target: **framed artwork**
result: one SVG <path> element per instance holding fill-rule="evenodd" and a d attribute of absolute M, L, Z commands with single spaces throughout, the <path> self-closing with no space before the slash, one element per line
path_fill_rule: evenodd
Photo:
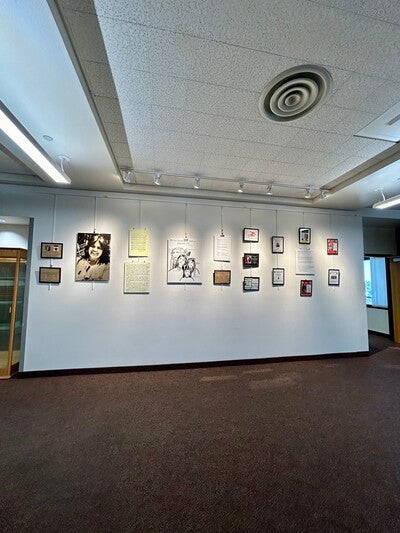
<path fill-rule="evenodd" d="M 303 297 L 311 297 L 312 295 L 312 280 L 301 280 L 300 283 L 300 296 Z"/>
<path fill-rule="evenodd" d="M 327 241 L 327 255 L 338 255 L 338 239 L 330 238 L 328 238 Z"/>
<path fill-rule="evenodd" d="M 63 243 L 56 243 L 42 242 L 41 245 L 41 258 L 48 258 L 61 259 L 63 256 Z"/>
<path fill-rule="evenodd" d="M 167 284 L 202 284 L 200 258 L 198 252 L 198 244 L 196 239 L 182 238 L 169 238 L 167 244 Z"/>
<path fill-rule="evenodd" d="M 328 285 L 331 286 L 339 286 L 340 284 L 340 270 L 338 269 L 328 269 Z"/>
<path fill-rule="evenodd" d="M 260 278 L 258 277 L 244 277 L 243 284 L 243 291 L 259 291 L 259 286 Z"/>
<path fill-rule="evenodd" d="M 273 268 L 272 271 L 272 285 L 275 286 L 283 286 L 285 283 L 285 269 L 283 268 Z"/>
<path fill-rule="evenodd" d="M 110 274 L 110 246 L 111 234 L 83 233 L 77 233 L 75 275 L 75 281 L 108 281 Z"/>
<path fill-rule="evenodd" d="M 243 267 L 246 268 L 252 268 L 259 267 L 259 254 L 257 253 L 245 253 L 243 257 Z"/>
<path fill-rule="evenodd" d="M 40 267 L 39 270 L 39 283 L 50 283 L 59 284 L 61 281 L 61 268 L 55 267 Z"/>
<path fill-rule="evenodd" d="M 214 270 L 213 277 L 213 281 L 214 285 L 230 285 L 231 281 L 231 270 Z"/>
<path fill-rule="evenodd" d="M 284 253 L 284 237 L 282 236 L 273 236 L 271 237 L 272 245 L 272 253 Z"/>
<path fill-rule="evenodd" d="M 243 242 L 259 242 L 259 229 L 255 228 L 244 228 L 243 231 Z"/>
<path fill-rule="evenodd" d="M 299 229 L 299 244 L 311 244 L 311 228 L 307 228 L 301 227 Z"/>

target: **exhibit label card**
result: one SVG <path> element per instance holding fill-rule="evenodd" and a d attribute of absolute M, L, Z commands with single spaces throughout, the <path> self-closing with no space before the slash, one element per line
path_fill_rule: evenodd
<path fill-rule="evenodd" d="M 218 261 L 229 262 L 231 261 L 231 236 L 227 235 L 214 235 L 214 261 Z"/>
<path fill-rule="evenodd" d="M 149 255 L 148 250 L 148 230 L 145 228 L 133 228 L 129 230 L 129 257 L 146 257 Z"/>
<path fill-rule="evenodd" d="M 313 253 L 311 249 L 302 249 L 304 248 L 296 250 L 296 275 L 314 275 L 315 273 L 314 258 Z"/>
<path fill-rule="evenodd" d="M 139 261 L 127 262 L 124 263 L 124 293 L 150 293 L 150 261 L 146 260 Z"/>

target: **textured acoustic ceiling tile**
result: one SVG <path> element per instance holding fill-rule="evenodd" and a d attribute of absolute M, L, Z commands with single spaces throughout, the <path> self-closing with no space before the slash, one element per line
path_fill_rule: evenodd
<path fill-rule="evenodd" d="M 118 94 L 121 104 L 126 102 L 127 103 L 148 105 L 152 105 L 154 101 L 153 92 L 153 76 L 149 73 L 143 71 L 126 68 L 115 67 L 113 75 L 116 85 Z"/>
<path fill-rule="evenodd" d="M 97 18 L 95 15 L 88 13 L 67 10 L 63 13 L 65 14 L 66 24 L 71 32 L 75 47 L 81 60 L 101 62 L 102 63 L 107 63 L 107 56 Z"/>
<path fill-rule="evenodd" d="M 235 122 L 236 119 L 227 119 L 223 117 L 211 115 L 206 113 L 201 113 L 190 111 L 180 111 L 183 113 L 182 130 L 184 132 L 193 133 L 197 132 L 198 134 L 224 136 L 220 134 L 230 128 L 228 126 Z"/>
<path fill-rule="evenodd" d="M 335 150 L 335 148 L 342 145 L 346 140 L 351 139 L 351 135 L 336 134 L 293 127 L 296 133 L 290 141 L 288 145 L 288 149 L 295 148 L 300 148 L 320 151 L 325 153 L 329 153 Z"/>
<path fill-rule="evenodd" d="M 221 154 L 230 156 L 241 156 L 241 154 L 236 153 L 232 148 L 235 141 L 232 139 L 228 139 L 220 137 L 211 137 L 210 142 L 210 153 L 217 154 Z M 246 154 L 244 157 L 248 157 Z"/>
<path fill-rule="evenodd" d="M 398 23 L 400 20 L 400 7 L 397 0 L 353 0 L 350 2 L 347 0 L 318 0 L 318 3 L 331 7 L 369 17 L 371 17 L 390 22 L 396 23 L 396 15 Z M 396 9 L 390 10 L 391 6 Z"/>
<path fill-rule="evenodd" d="M 183 108 L 184 106 L 186 91 L 185 83 L 182 79 L 170 77 L 164 77 L 157 74 L 153 74 L 152 79 L 154 103 L 161 106 L 168 106 L 178 108 Z"/>
<path fill-rule="evenodd" d="M 239 140 L 235 140 L 232 144 L 231 149 L 231 153 L 241 157 L 246 157 L 258 159 L 274 159 L 277 154 L 281 151 L 281 147 L 279 146 L 260 143 L 253 143 L 246 141 Z"/>
<path fill-rule="evenodd" d="M 185 114 L 184 110 L 167 107 L 152 106 L 153 114 L 153 125 L 154 131 L 164 131 L 181 132 Z"/>
<path fill-rule="evenodd" d="M 122 159 L 126 159 L 130 157 L 131 155 L 130 153 L 128 144 L 123 142 L 112 142 L 111 144 L 113 152 L 117 159 L 121 158 Z"/>
<path fill-rule="evenodd" d="M 99 17 L 99 22 L 104 40 L 106 44 L 109 62 L 115 79 L 117 79 L 119 72 L 125 69 L 130 70 L 141 70 L 148 71 L 149 59 L 149 48 L 148 41 L 149 29 L 138 25 L 119 21 L 112 18 L 107 18 Z"/>
<path fill-rule="evenodd" d="M 226 178 L 234 179 L 242 177 L 243 172 L 236 169 L 222 167 L 210 164 L 207 157 L 206 157 L 199 167 L 199 171 L 200 175 L 206 176 Z"/>
<path fill-rule="evenodd" d="M 339 177 L 343 174 L 355 168 L 360 165 L 361 165 L 365 162 L 365 158 L 355 157 L 350 157 L 343 162 L 338 165 L 333 166 L 330 170 L 325 173 L 325 177 L 330 180 L 335 179 Z"/>
<path fill-rule="evenodd" d="M 126 126 L 126 133 L 128 141 L 129 146 L 130 146 L 133 153 L 139 148 L 146 147 L 153 147 L 153 141 L 154 143 L 153 135 L 153 131 L 151 127 L 141 130 L 133 128 L 128 124 Z"/>
<path fill-rule="evenodd" d="M 88 82 L 91 93 L 95 96 L 103 96 L 111 98 L 117 98 L 117 94 L 115 90 L 114 82 L 108 65 L 101 63 L 89 61 L 82 61 L 82 67 Z"/>
<path fill-rule="evenodd" d="M 370 113 L 330 106 L 323 105 L 306 116 L 295 121 L 296 127 L 341 134 L 354 134 L 372 121 L 377 116 Z"/>
<path fill-rule="evenodd" d="M 274 157 L 275 160 L 287 163 L 310 165 L 314 165 L 318 166 L 322 168 L 330 168 L 326 166 L 333 163 L 338 159 L 338 154 L 331 155 L 321 152 L 294 148 L 288 149 L 285 148 L 280 150 Z"/>
<path fill-rule="evenodd" d="M 208 113 L 255 120 L 262 120 L 258 110 L 258 101 L 259 97 L 258 93 L 244 91 L 202 83 L 186 81 L 186 91 L 185 109 L 193 111 Z"/>
<path fill-rule="evenodd" d="M 96 12 L 93 0 L 59 0 L 60 5 L 65 9 L 69 9 L 71 10 L 84 12 L 88 13 L 95 14 Z"/>
<path fill-rule="evenodd" d="M 225 156 L 221 154 L 216 154 L 208 153 L 206 157 L 207 164 L 213 166 L 217 167 L 228 168 L 238 170 L 242 170 L 246 167 L 249 162 L 250 158 L 236 157 L 231 157 Z"/>
<path fill-rule="evenodd" d="M 369 158 L 374 156 L 392 146 L 393 143 L 360 137 L 355 137 L 353 136 L 345 141 L 342 145 L 335 148 L 335 152 L 342 155 L 348 157 L 352 156 Z"/>
<path fill-rule="evenodd" d="M 103 121 L 106 122 L 123 123 L 120 107 L 119 106 L 118 99 L 102 97 L 94 97 L 95 102 Z"/>
<path fill-rule="evenodd" d="M 110 142 L 125 142 L 126 138 L 125 128 L 124 128 L 123 124 L 119 123 L 115 123 L 103 122 L 103 125 L 105 129 L 107 137 Z"/>
<path fill-rule="evenodd" d="M 393 105 L 400 101 L 400 83 L 389 82 L 378 78 L 357 74 L 353 74 L 332 97 L 327 100 L 328 105 L 363 111 L 380 115 Z"/>

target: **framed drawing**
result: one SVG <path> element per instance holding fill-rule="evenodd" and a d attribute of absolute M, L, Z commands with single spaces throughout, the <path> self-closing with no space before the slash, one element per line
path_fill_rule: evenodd
<path fill-rule="evenodd" d="M 243 284 L 243 291 L 259 291 L 259 282 L 260 278 L 258 277 L 244 277 Z"/>
<path fill-rule="evenodd" d="M 59 284 L 61 281 L 61 268 L 51 267 L 40 267 L 39 270 L 39 283 L 52 283 Z"/>
<path fill-rule="evenodd" d="M 284 268 L 273 268 L 272 271 L 272 285 L 275 286 L 283 286 L 285 282 L 285 272 Z"/>
<path fill-rule="evenodd" d="M 214 270 L 213 277 L 213 281 L 214 285 L 230 285 L 231 281 L 231 270 Z"/>
<path fill-rule="evenodd" d="M 243 242 L 259 242 L 259 229 L 255 228 L 244 228 L 243 231 Z"/>
<path fill-rule="evenodd" d="M 272 245 L 272 253 L 284 253 L 284 237 L 282 236 L 273 236 L 271 237 Z"/>
<path fill-rule="evenodd" d="M 330 238 L 328 238 L 327 241 L 327 255 L 338 255 L 338 239 Z"/>
<path fill-rule="evenodd" d="M 253 268 L 259 267 L 259 255 L 258 253 L 252 254 L 254 253 L 245 253 L 243 257 L 243 267 L 246 268 Z"/>
<path fill-rule="evenodd" d="M 307 228 L 301 227 L 299 229 L 299 244 L 311 244 L 311 228 Z"/>
<path fill-rule="evenodd" d="M 340 284 L 340 270 L 338 269 L 328 269 L 328 285 L 331 286 L 339 286 Z"/>
<path fill-rule="evenodd" d="M 300 296 L 303 297 L 311 297 L 312 295 L 312 280 L 301 280 L 300 283 Z"/>
<path fill-rule="evenodd" d="M 169 238 L 167 244 L 167 284 L 202 284 L 200 261 L 198 253 L 197 239 L 179 238 Z"/>
<path fill-rule="evenodd" d="M 63 243 L 56 243 L 42 242 L 41 245 L 41 258 L 48 258 L 61 259 L 63 256 Z"/>

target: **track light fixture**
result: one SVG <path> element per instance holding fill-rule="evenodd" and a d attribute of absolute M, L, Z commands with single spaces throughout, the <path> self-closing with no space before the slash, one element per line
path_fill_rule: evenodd
<path fill-rule="evenodd" d="M 200 187 L 200 179 L 199 177 L 195 177 L 194 180 L 193 185 L 194 189 L 199 189 Z"/>
<path fill-rule="evenodd" d="M 58 168 L 48 155 L 27 131 L 0 101 L 0 128 L 15 145 L 20 149 L 50 178 L 55 182 L 59 184 L 70 184 L 71 180 L 62 170 Z"/>
<path fill-rule="evenodd" d="M 273 193 L 272 188 L 272 184 L 268 184 L 266 190 L 266 194 L 268 195 L 272 195 Z"/>
<path fill-rule="evenodd" d="M 134 175 L 134 171 L 131 169 L 126 169 L 128 170 L 123 170 L 121 171 L 122 179 L 124 182 L 129 184 L 133 182 Z"/>
<path fill-rule="evenodd" d="M 320 199 L 325 199 L 327 196 L 327 191 L 322 189 L 320 192 Z"/>
<path fill-rule="evenodd" d="M 306 191 L 304 198 L 306 199 L 310 199 L 311 197 L 311 189 L 312 188 L 308 187 L 307 186 Z"/>
<path fill-rule="evenodd" d="M 239 193 L 243 193 L 244 187 L 244 180 L 240 180 L 239 183 L 239 185 L 237 191 Z"/>
<path fill-rule="evenodd" d="M 161 173 L 156 173 L 154 177 L 154 184 L 158 186 L 162 185 L 161 184 L 161 177 L 162 177 Z"/>

